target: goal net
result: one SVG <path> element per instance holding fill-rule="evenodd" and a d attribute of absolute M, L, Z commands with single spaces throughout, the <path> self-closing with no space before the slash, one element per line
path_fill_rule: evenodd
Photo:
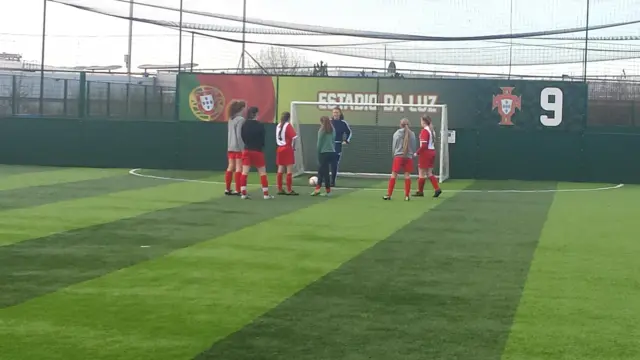
<path fill-rule="evenodd" d="M 296 160 L 295 171 L 296 177 L 305 174 L 315 174 L 318 169 L 316 147 L 320 116 L 331 116 L 332 109 L 337 106 L 342 110 L 345 120 L 351 128 L 352 136 L 350 143 L 342 146 L 342 153 L 338 170 L 338 177 L 387 177 L 391 171 L 392 157 L 392 135 L 399 127 L 400 120 L 405 117 L 410 120 L 411 128 L 418 137 L 420 130 L 420 116 L 426 114 L 431 117 L 436 134 L 435 142 L 437 157 L 434 167 L 434 173 L 441 183 L 449 178 L 449 153 L 447 105 L 432 105 L 410 104 L 325 102 L 293 101 L 290 108 L 291 122 L 299 137 L 295 154 Z"/>

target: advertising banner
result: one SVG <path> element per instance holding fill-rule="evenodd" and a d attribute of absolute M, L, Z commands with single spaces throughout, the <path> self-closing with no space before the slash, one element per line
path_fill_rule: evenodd
<path fill-rule="evenodd" d="M 502 127 L 536 129 L 582 130 L 586 126 L 587 106 L 587 85 L 579 82 L 475 79 L 411 79 L 312 77 L 208 74 L 183 74 L 180 79 L 180 120 L 226 121 L 226 107 L 234 100 L 245 100 L 249 106 L 258 106 L 260 110 L 259 121 L 274 122 L 283 111 L 290 111 L 292 101 L 359 103 L 383 103 L 389 106 L 377 107 L 359 105 L 341 106 L 345 116 L 351 126 L 372 126 L 395 127 L 401 118 L 407 117 L 416 127 L 422 114 L 429 114 L 436 124 L 442 119 L 440 109 L 429 106 L 447 104 L 449 129 L 488 127 Z M 319 105 L 298 105 L 296 109 L 297 120 L 302 124 L 317 124 L 321 116 L 330 114 L 333 106 Z"/>
<path fill-rule="evenodd" d="M 248 106 L 257 106 L 259 110 L 258 121 L 271 123 L 275 121 L 277 77 L 263 76 L 212 74 L 180 74 L 180 121 L 200 121 L 223 122 L 227 121 L 227 107 L 235 100 L 241 100 L 246 102 Z"/>
<path fill-rule="evenodd" d="M 290 111 L 291 102 L 296 101 L 327 102 L 338 102 L 375 103 L 377 98 L 377 79 L 317 77 L 280 77 L 278 88 L 278 112 Z M 372 111 L 361 106 L 354 107 L 341 106 L 345 117 L 351 125 L 375 125 L 376 119 L 375 107 Z M 331 116 L 331 111 L 334 106 L 299 105 L 296 110 L 298 119 L 301 124 L 318 124 L 320 117 L 324 115 Z"/>

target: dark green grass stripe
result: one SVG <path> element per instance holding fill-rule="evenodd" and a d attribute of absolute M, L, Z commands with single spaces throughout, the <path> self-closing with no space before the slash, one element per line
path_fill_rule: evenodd
<path fill-rule="evenodd" d="M 254 200 L 244 201 L 237 197 L 224 197 L 200 203 L 194 203 L 176 208 L 149 213 L 141 216 L 18 243 L 0 248 L 0 308 L 7 307 L 79 282 L 86 281 L 129 266 L 164 255 L 172 251 L 223 235 L 283 214 L 289 213 L 324 200 L 307 196 L 280 198 L 268 201 L 262 200 L 257 193 Z M 342 190 L 337 196 L 348 193 Z"/>
<path fill-rule="evenodd" d="M 54 167 L 35 166 L 17 165 L 10 165 L 0 164 L 0 177 L 4 176 L 22 174 L 35 172 L 54 171 L 63 169 L 64 168 Z"/>
<path fill-rule="evenodd" d="M 158 180 L 127 175 L 116 176 L 97 179 L 30 187 L 10 190 L 0 191 L 0 209 L 5 210 L 38 206 L 61 201 L 78 199 L 88 197 L 98 196 L 115 192 L 165 185 L 167 184 Z"/>
<path fill-rule="evenodd" d="M 370 178 L 338 177 L 336 187 L 360 189 L 365 188 L 379 188 L 386 189 L 386 179 L 376 178 Z M 224 174 L 222 172 L 204 171 L 192 171 L 170 170 L 145 170 L 140 171 L 141 174 L 171 178 L 186 179 L 196 179 L 196 177 L 204 177 Z M 314 175 L 307 174 L 296 177 L 292 180 L 295 187 L 308 187 L 308 178 Z M 275 184 L 275 173 L 270 173 L 270 183 Z M 252 172 L 251 178 L 256 179 L 257 175 Z"/>
<path fill-rule="evenodd" d="M 462 193 L 450 199 L 374 247 L 299 293 L 237 333 L 214 345 L 196 359 L 236 360 L 249 359 L 351 359 L 405 360 L 422 359 L 499 360 L 521 295 L 536 244 L 553 197 L 553 193 L 518 194 L 496 193 Z M 469 189 L 496 189 L 496 182 L 487 183 L 479 182 Z M 518 184 L 524 189 L 527 184 Z"/>

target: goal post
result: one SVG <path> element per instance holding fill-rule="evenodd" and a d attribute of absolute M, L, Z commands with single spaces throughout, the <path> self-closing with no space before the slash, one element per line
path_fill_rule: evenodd
<path fill-rule="evenodd" d="M 316 145 L 320 116 L 331 116 L 332 109 L 337 106 L 343 110 L 344 116 L 352 131 L 352 139 L 350 144 L 344 145 L 338 171 L 338 177 L 358 177 L 381 178 L 388 177 L 392 161 L 392 135 L 398 129 L 400 120 L 404 118 L 409 119 L 411 128 L 418 137 L 420 130 L 420 116 L 427 113 L 432 119 L 436 134 L 435 144 L 437 151 L 437 158 L 434 167 L 434 173 L 442 183 L 449 178 L 449 147 L 448 110 L 446 104 L 430 105 L 398 103 L 357 103 L 335 102 L 292 101 L 290 105 L 291 123 L 299 136 L 296 144 L 294 172 L 296 176 L 316 173 L 318 166 L 317 162 Z"/>

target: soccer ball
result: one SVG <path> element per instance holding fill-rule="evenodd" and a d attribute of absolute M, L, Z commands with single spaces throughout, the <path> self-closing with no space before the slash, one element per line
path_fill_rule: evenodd
<path fill-rule="evenodd" d="M 309 178 L 309 185 L 312 186 L 316 186 L 318 183 L 318 178 L 315 176 L 313 176 Z"/>

